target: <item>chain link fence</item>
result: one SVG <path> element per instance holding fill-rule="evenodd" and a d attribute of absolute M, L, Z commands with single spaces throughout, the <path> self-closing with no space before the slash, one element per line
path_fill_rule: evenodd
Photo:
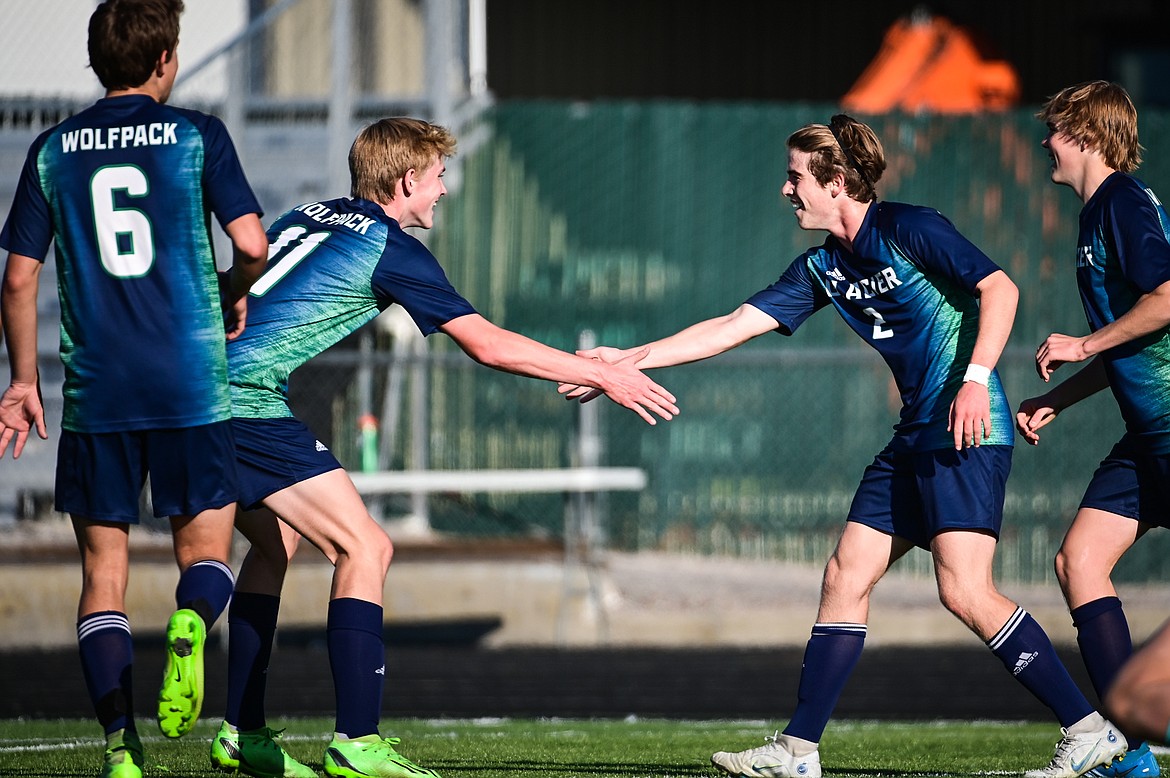
<path fill-rule="evenodd" d="M 822 237 L 799 231 L 779 191 L 785 175 L 785 137 L 803 123 L 828 120 L 833 105 L 651 102 L 516 102 L 491 107 L 469 98 L 467 29 L 456 24 L 444 65 L 432 68 L 436 38 L 411 48 L 444 7 L 465 22 L 466 3 L 351 0 L 344 57 L 326 0 L 262 2 L 202 59 L 192 54 L 173 100 L 225 116 L 269 221 L 294 204 L 345 193 L 344 148 L 362 123 L 380 115 L 417 113 L 453 125 L 461 140 L 434 231 L 422 233 L 457 287 L 489 320 L 569 351 L 587 329 L 604 345 L 629 346 L 669 334 L 695 321 L 728 312 L 779 275 L 792 258 Z M 861 471 L 888 439 L 898 411 L 898 395 L 881 361 L 828 311 L 810 320 L 792 340 L 770 335 L 708 362 L 658 371 L 655 377 L 677 395 L 683 415 L 653 427 L 607 402 L 600 415 L 604 465 L 641 467 L 650 477 L 646 491 L 604 496 L 607 543 L 621 549 L 660 549 L 822 563 L 830 553 Z M 292 404 L 347 466 L 355 470 L 549 468 L 576 465 L 578 411 L 548 384 L 477 367 L 441 335 L 420 346 L 414 326 L 392 311 L 293 375 Z M 1023 293 L 1017 323 L 1000 367 L 1012 404 L 1044 390 L 1030 363 L 1034 348 L 1050 331 L 1085 332 L 1073 271 L 1078 205 L 1072 193 L 1049 184 L 1040 123 L 1027 110 L 975 117 L 867 116 L 886 145 L 889 168 L 879 187 L 882 198 L 936 206 L 1013 277 Z M 1093 468 L 1122 430 L 1112 399 L 1102 394 L 1069 411 L 1045 433 L 1042 447 L 1017 449 L 999 561 L 1001 575 L 1020 581 L 1049 577 L 1052 555 Z M 436 494 L 429 499 L 432 527 L 457 535 L 561 535 L 566 501 L 555 495 Z M 25 150 L 38 130 L 87 102 L 87 97 L 0 100 L 0 173 L 12 188 Z M 35 513 L 52 481 L 53 444 L 32 443 L 20 468 L 4 464 L 0 495 Z M 1156 191 L 1170 192 L 1170 114 L 1144 110 L 1141 129 L 1149 160 L 1140 173 Z M 41 345 L 51 424 L 60 420 L 52 274 L 44 274 Z M 1165 533 L 1151 533 L 1119 568 L 1119 579 L 1164 580 L 1170 560 Z M 435 73 L 463 73 L 444 100 L 435 101 Z M 383 498 L 376 507 L 386 517 L 411 510 L 408 498 Z M 916 553 L 902 565 L 927 572 L 929 557 Z"/>

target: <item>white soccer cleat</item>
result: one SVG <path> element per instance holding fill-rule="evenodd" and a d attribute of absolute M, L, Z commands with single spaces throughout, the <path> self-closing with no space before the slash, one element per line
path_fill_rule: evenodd
<path fill-rule="evenodd" d="M 712 755 L 711 760 L 714 765 L 730 775 L 739 778 L 821 778 L 821 768 L 818 750 L 802 757 L 797 757 L 779 743 L 778 733 L 766 738 L 768 742 L 763 746 L 739 752 L 718 752 Z"/>
<path fill-rule="evenodd" d="M 1126 738 L 1109 722 L 1105 719 L 1101 728 L 1084 734 L 1072 735 L 1062 728 L 1062 739 L 1058 742 L 1053 760 L 1045 768 L 1026 772 L 1024 778 L 1076 778 L 1096 767 L 1112 763 L 1115 758 L 1124 756 L 1127 749 Z"/>

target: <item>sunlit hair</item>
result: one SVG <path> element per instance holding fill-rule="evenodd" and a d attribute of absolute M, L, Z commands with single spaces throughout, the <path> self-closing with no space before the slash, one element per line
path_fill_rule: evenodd
<path fill-rule="evenodd" d="M 446 128 L 420 120 L 409 118 L 386 118 L 378 121 L 362 130 L 354 141 L 349 153 L 352 196 L 380 203 L 388 203 L 394 198 L 396 184 L 411 168 L 421 175 L 437 161 L 453 156 L 456 149 L 456 139 Z"/>
<path fill-rule="evenodd" d="M 1098 152 L 1105 164 L 1114 170 L 1129 173 L 1137 169 L 1141 163 L 1141 147 L 1138 140 L 1137 111 L 1127 91 L 1118 84 L 1101 80 L 1095 80 L 1065 88 L 1049 99 L 1037 116 L 1057 133 Z"/>
<path fill-rule="evenodd" d="M 182 0 L 107 0 L 97 7 L 90 18 L 88 32 L 88 51 L 91 67 L 101 83 L 108 91 L 140 87 L 148 81 L 163 51 L 168 53 L 168 61 L 173 57 L 179 36 L 179 18 L 185 9 Z"/>
<path fill-rule="evenodd" d="M 829 124 L 811 124 L 801 128 L 788 137 L 786 144 L 788 148 L 810 154 L 809 171 L 821 186 L 828 184 L 837 172 L 845 175 L 845 191 L 852 198 L 861 202 L 869 202 L 877 198 L 876 185 L 886 168 L 884 150 L 874 131 L 867 125 L 844 114 L 832 116 Z"/>

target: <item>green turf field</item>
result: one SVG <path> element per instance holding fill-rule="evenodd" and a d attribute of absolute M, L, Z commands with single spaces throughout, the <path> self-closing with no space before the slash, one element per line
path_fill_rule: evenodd
<path fill-rule="evenodd" d="M 492 720 L 384 720 L 382 733 L 403 738 L 399 750 L 416 762 L 439 771 L 444 777 L 531 778 L 538 776 L 597 778 L 647 778 L 667 776 L 717 776 L 708 759 L 713 750 L 739 750 L 761 744 L 770 731 L 764 722 L 635 720 Z M 820 747 L 826 776 L 882 776 L 1013 775 L 1047 764 L 1060 733 L 1055 725 L 1011 722 L 934 722 L 920 723 L 840 722 L 831 724 Z M 0 720 L 0 776 L 97 776 L 103 744 L 92 721 L 70 720 Z M 177 777 L 215 775 L 208 764 L 207 747 L 218 721 L 204 720 L 185 738 L 171 742 L 159 735 L 152 720 L 139 723 L 146 751 L 147 775 Z M 319 771 L 332 722 L 326 719 L 299 719 L 286 722 L 284 742 L 288 752 Z"/>

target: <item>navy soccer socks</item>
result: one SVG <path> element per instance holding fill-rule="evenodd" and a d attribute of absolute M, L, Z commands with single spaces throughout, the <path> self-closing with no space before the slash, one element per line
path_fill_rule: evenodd
<path fill-rule="evenodd" d="M 104 611 L 87 615 L 77 623 L 79 653 L 84 677 L 98 720 L 106 734 L 122 729 L 135 730 L 132 707 L 132 674 L 133 652 L 131 631 L 125 613 L 113 611 Z"/>
<path fill-rule="evenodd" d="M 226 564 L 215 560 L 203 560 L 193 564 L 181 573 L 176 590 L 176 601 L 178 609 L 190 609 L 201 617 L 208 631 L 226 607 L 232 595 L 235 581 L 232 571 Z"/>
<path fill-rule="evenodd" d="M 266 726 L 265 701 L 267 673 L 270 662 L 281 598 L 276 596 L 238 591 L 233 597 L 228 611 L 229 641 L 227 696 L 225 720 L 239 729 L 248 731 Z"/>
<path fill-rule="evenodd" d="M 784 734 L 814 743 L 819 742 L 846 683 L 861 655 L 867 630 L 866 624 L 840 623 L 818 623 L 813 626 L 811 637 L 807 643 L 798 690 L 798 703 Z"/>
<path fill-rule="evenodd" d="M 329 657 L 335 688 L 337 710 L 335 731 L 351 738 L 378 733 L 385 674 L 385 655 L 383 639 L 383 607 L 371 602 L 353 598 L 337 598 L 329 603 L 327 623 L 327 638 Z"/>
<path fill-rule="evenodd" d="M 1018 608 L 1000 630 L 987 644 L 1012 675 L 1039 700 L 1053 711 L 1062 727 L 1067 728 L 1093 713 L 1094 709 L 1076 685 L 1058 656 L 1048 636 L 1036 621 L 1022 608 Z"/>

